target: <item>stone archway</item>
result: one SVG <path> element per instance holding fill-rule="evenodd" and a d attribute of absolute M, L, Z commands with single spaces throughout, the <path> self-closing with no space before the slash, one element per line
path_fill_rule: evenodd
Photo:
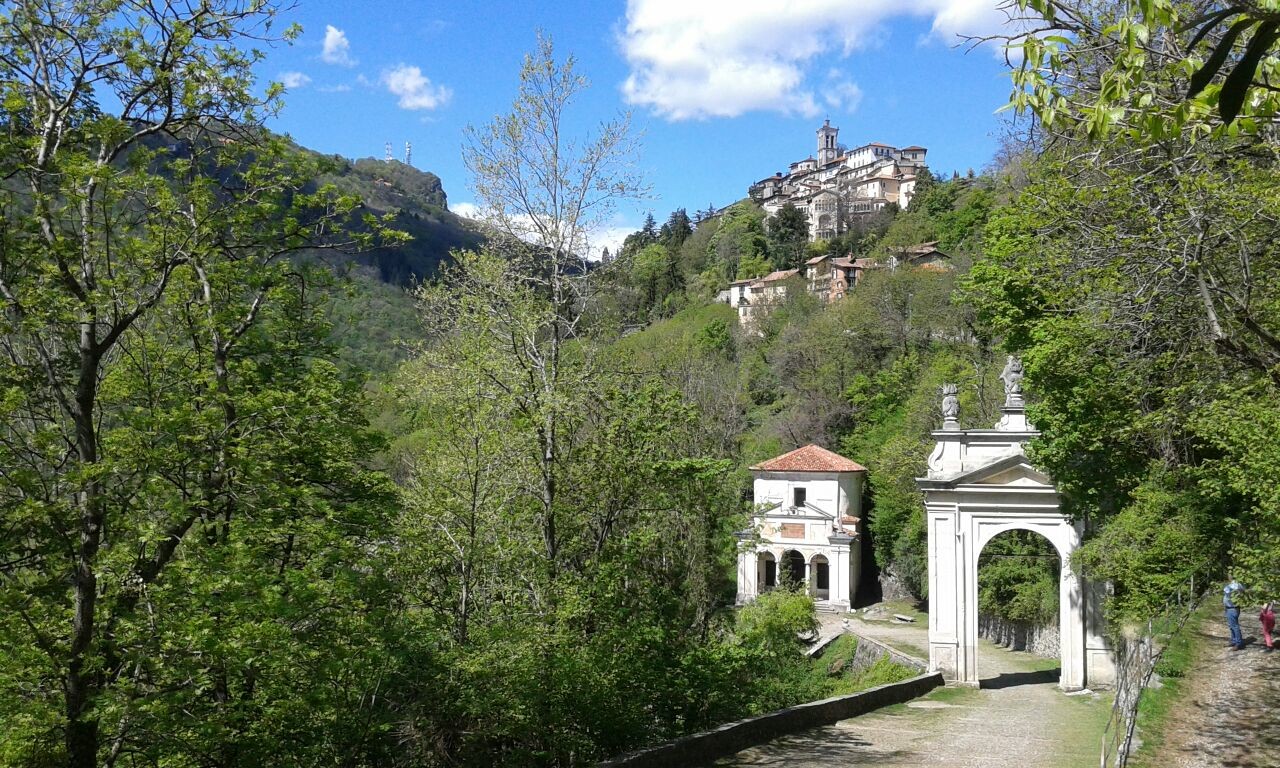
<path fill-rule="evenodd" d="M 1087 600 L 1090 592 L 1070 568 L 1070 558 L 1080 544 L 1083 528 L 1062 515 L 1059 496 L 1050 478 L 1030 465 L 1023 446 L 1038 433 L 1027 423 L 1020 395 L 1010 397 L 994 430 L 959 430 L 955 404 L 955 386 L 944 387 L 944 427 L 933 433 L 938 442 L 929 459 L 927 476 L 916 480 L 925 497 L 928 549 L 930 669 L 942 671 L 948 681 L 977 687 L 978 595 L 977 574 L 979 553 L 996 535 L 1011 530 L 1029 530 L 1043 535 L 1057 550 L 1061 565 L 1059 584 L 1059 622 L 1061 662 L 1060 688 L 1067 690 L 1109 684 L 1114 678 L 1114 667 L 1103 635 L 1097 599 Z"/>
<path fill-rule="evenodd" d="M 806 560 L 802 553 L 796 550 L 788 550 L 783 553 L 779 569 L 786 574 L 785 578 L 793 586 L 803 586 L 806 582 Z"/>
<path fill-rule="evenodd" d="M 830 596 L 830 562 L 823 554 L 814 554 L 809 561 L 809 594 L 817 600 L 828 600 Z"/>

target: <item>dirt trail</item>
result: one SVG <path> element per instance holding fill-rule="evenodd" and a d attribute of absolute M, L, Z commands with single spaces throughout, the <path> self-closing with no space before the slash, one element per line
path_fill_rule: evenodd
<path fill-rule="evenodd" d="M 950 768 L 1051 768 L 1097 765 L 1099 738 L 1110 707 L 1110 697 L 1093 694 L 1066 696 L 1057 689 L 1058 673 L 1053 662 L 1022 653 L 1008 651 L 983 642 L 979 649 L 979 667 L 984 689 L 942 688 L 918 700 L 787 737 L 741 752 L 714 765 L 724 768 L 754 766 L 793 766 L 797 768 L 870 765 L 881 766 L 936 766 Z M 927 645 L 927 628 L 918 624 L 898 624 L 850 619 L 850 629 L 914 654 Z"/>
<path fill-rule="evenodd" d="M 1204 642 L 1187 678 L 1183 696 L 1168 716 L 1161 744 L 1150 759 L 1143 760 L 1143 765 L 1176 768 L 1280 768 L 1280 651 L 1264 653 L 1256 608 L 1242 610 L 1241 625 L 1246 641 L 1245 651 L 1232 651 L 1228 646 L 1228 634 L 1223 617 L 1216 612 L 1198 628 Z"/>

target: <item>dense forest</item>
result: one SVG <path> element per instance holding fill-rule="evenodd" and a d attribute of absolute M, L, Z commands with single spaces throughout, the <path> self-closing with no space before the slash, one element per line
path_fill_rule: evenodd
<path fill-rule="evenodd" d="M 871 591 L 926 601 L 924 518 L 914 479 L 924 471 L 942 383 L 959 383 L 963 425 L 990 427 L 1004 393 L 995 378 L 1009 352 L 1025 359 L 1035 461 L 1052 474 L 1090 538 L 1071 568 L 1110 582 L 1113 631 L 1144 620 L 1188 580 L 1233 568 L 1260 591 L 1275 588 L 1280 300 L 1272 238 L 1278 214 L 1272 93 L 1234 101 L 1243 60 L 1183 66 L 1259 20 L 1217 14 L 1196 31 L 1158 0 L 1137 14 L 1118 4 L 1027 3 L 1069 33 L 1055 42 L 1026 39 L 1012 102 L 1022 121 L 986 172 L 921 181 L 908 208 L 846 218 L 836 239 L 810 243 L 794 208 L 769 217 L 751 202 L 650 220 L 601 264 L 582 260 L 591 231 L 646 188 L 631 166 L 637 140 L 625 116 L 570 141 L 564 119 L 588 82 L 545 38 L 525 60 L 511 111 L 466 132 L 463 155 L 488 218 L 480 232 L 449 214 L 440 180 L 396 163 L 317 156 L 264 129 L 283 92 L 252 77 L 276 4 L 210 0 L 197 6 L 158 2 L 141 14 L 112 3 L 13 3 L 0 14 L 4 106 L 0 165 L 0 764 L 17 766 L 574 765 L 741 717 L 893 678 L 893 669 L 835 683 L 808 663 L 800 637 L 815 629 L 813 601 L 785 588 L 734 611 L 735 533 L 749 523 L 751 464 L 814 441 L 869 467 L 866 532 Z M 1055 615 L 1057 563 L 1037 538 L 1008 537 L 983 554 L 981 606 L 1010 620 L 1039 622 Z M 829 253 L 872 263 L 849 296 L 825 305 L 796 281 L 753 327 L 715 298 L 727 285 Z M 946 269 L 897 264 L 895 249 L 937 241 Z"/>

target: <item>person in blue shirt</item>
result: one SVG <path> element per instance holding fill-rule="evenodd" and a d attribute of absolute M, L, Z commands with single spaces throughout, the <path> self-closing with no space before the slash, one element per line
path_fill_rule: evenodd
<path fill-rule="evenodd" d="M 1223 602 L 1226 620 L 1230 634 L 1230 644 L 1233 649 L 1238 651 L 1244 648 L 1242 635 L 1239 623 L 1240 609 L 1236 601 L 1236 597 L 1245 591 L 1245 587 L 1236 578 L 1231 578 L 1231 581 L 1223 588 Z"/>

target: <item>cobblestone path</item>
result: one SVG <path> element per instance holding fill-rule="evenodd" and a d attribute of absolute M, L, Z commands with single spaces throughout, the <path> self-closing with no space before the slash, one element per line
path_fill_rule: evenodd
<path fill-rule="evenodd" d="M 983 689 L 945 688 L 914 701 L 783 738 L 742 752 L 714 764 L 723 768 L 777 766 L 833 768 L 837 766 L 931 766 L 951 768 L 1069 768 L 1098 766 L 1099 739 L 1109 712 L 1110 696 L 1087 693 L 1070 697 L 1057 690 L 1058 673 L 1054 662 L 1018 652 L 1007 651 L 984 642 L 979 648 L 979 667 L 983 680 Z M 927 644 L 927 628 L 918 624 L 907 625 L 851 619 L 850 629 L 917 655 Z"/>
<path fill-rule="evenodd" d="M 1236 652 L 1228 648 L 1228 635 L 1224 619 L 1216 612 L 1200 626 L 1203 645 L 1188 676 L 1184 694 L 1169 715 L 1161 744 L 1152 757 L 1140 761 L 1145 766 L 1161 766 L 1172 768 L 1280 768 L 1280 651 L 1264 653 L 1255 607 L 1242 610 L 1241 625 L 1246 641 L 1246 650 Z"/>

